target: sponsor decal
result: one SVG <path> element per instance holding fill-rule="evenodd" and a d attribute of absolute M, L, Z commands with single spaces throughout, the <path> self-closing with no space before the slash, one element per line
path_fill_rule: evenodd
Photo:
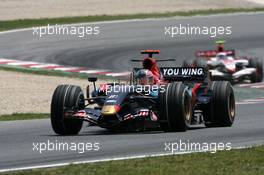
<path fill-rule="evenodd" d="M 202 67 L 163 67 L 162 69 L 161 67 L 161 72 L 165 80 L 172 79 L 178 80 L 191 79 L 204 79 L 206 76 L 207 75 L 205 71 Z"/>

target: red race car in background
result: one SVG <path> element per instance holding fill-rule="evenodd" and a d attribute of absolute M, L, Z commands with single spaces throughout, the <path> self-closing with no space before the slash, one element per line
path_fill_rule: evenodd
<path fill-rule="evenodd" d="M 227 80 L 233 83 L 237 83 L 242 82 L 246 80 L 250 80 L 252 84 L 253 83 L 260 82 L 263 80 L 263 60 L 259 58 L 247 57 L 246 56 L 240 57 L 236 57 L 235 50 L 225 50 L 224 45 L 225 41 L 217 41 L 217 50 L 197 51 L 196 54 L 196 59 L 192 60 L 184 60 L 183 66 L 192 67 L 203 67 L 209 69 L 211 76 L 212 80 Z"/>

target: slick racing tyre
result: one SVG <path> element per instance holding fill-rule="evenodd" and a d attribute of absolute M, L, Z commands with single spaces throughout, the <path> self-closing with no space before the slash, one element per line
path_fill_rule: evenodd
<path fill-rule="evenodd" d="M 251 58 L 249 61 L 249 67 L 254 68 L 256 68 L 256 73 L 253 74 L 250 79 L 252 83 L 261 82 L 263 79 L 263 60 L 259 58 Z"/>
<path fill-rule="evenodd" d="M 163 92 L 159 92 L 159 120 L 161 128 L 164 131 L 177 131 L 182 132 L 187 130 L 191 122 L 192 112 L 191 101 L 191 97 L 186 86 L 180 82 L 176 82 L 178 83 L 170 83 L 165 87 L 165 91 Z"/>
<path fill-rule="evenodd" d="M 235 119 L 235 99 L 233 89 L 231 85 L 228 81 L 213 81 L 212 84 L 210 88 L 212 91 L 212 96 L 211 101 L 209 105 L 210 109 L 209 110 L 208 108 L 210 117 L 206 117 L 206 118 L 210 118 L 210 121 L 205 121 L 205 125 L 208 127 L 231 127 Z"/>
<path fill-rule="evenodd" d="M 83 121 L 78 119 L 70 118 L 66 118 L 65 115 L 65 109 L 76 110 L 82 109 L 85 107 L 84 96 L 84 95 L 80 87 L 71 85 L 59 85 L 55 90 L 52 98 L 51 107 L 51 122 L 54 132 L 60 135 L 74 135 L 78 134 L 82 127 Z"/>

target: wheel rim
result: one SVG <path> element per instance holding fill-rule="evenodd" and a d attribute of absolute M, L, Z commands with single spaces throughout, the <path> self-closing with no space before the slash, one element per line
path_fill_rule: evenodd
<path fill-rule="evenodd" d="M 260 77 L 261 81 L 263 77 L 263 70 L 261 69 L 257 69 L 257 76 Z"/>
<path fill-rule="evenodd" d="M 234 119 L 235 113 L 235 102 L 234 97 L 232 93 L 230 93 L 228 103 L 228 108 L 229 112 L 228 110 L 230 118 L 233 122 Z"/>
<path fill-rule="evenodd" d="M 190 107 L 191 109 L 190 104 L 190 99 L 187 93 L 186 92 L 182 94 L 184 94 L 184 101 L 183 105 L 185 105 L 183 107 L 185 115 L 185 121 L 189 124 L 191 121 L 191 116 Z"/>

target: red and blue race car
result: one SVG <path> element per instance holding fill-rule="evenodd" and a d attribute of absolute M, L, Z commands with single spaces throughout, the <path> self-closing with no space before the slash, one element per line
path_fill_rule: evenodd
<path fill-rule="evenodd" d="M 109 130 L 128 131 L 160 130 L 167 131 L 185 131 L 189 128 L 198 124 L 204 124 L 208 127 L 217 126 L 229 127 L 233 124 L 235 117 L 235 99 L 233 89 L 231 85 L 228 81 L 210 81 L 207 70 L 201 67 L 159 67 L 157 63 L 165 61 L 174 61 L 170 60 L 155 59 L 151 56 L 154 54 L 159 54 L 159 50 L 145 50 L 140 53 L 149 55 L 146 58 L 132 61 L 137 62 L 141 62 L 142 66 L 133 68 L 129 84 L 113 83 L 102 85 L 97 88 L 95 83 L 98 78 L 88 78 L 89 81 L 93 83 L 94 87 L 91 97 L 89 85 L 86 91 L 86 98 L 80 86 L 70 85 L 59 85 L 55 90 L 52 98 L 51 107 L 51 122 L 54 132 L 60 135 L 67 135 L 78 134 L 84 121 Z"/>

